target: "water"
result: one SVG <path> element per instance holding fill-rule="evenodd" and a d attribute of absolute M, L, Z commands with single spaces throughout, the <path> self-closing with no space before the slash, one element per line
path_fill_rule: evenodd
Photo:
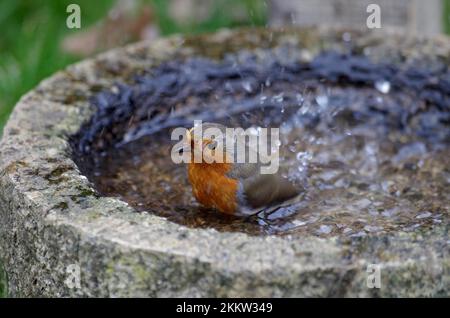
<path fill-rule="evenodd" d="M 99 111 L 75 138 L 76 162 L 102 195 L 120 197 L 140 211 L 148 211 L 189 227 L 214 228 L 220 231 L 237 231 L 257 235 L 299 235 L 360 237 L 402 231 L 408 232 L 423 230 L 448 221 L 450 196 L 450 132 L 448 104 L 438 99 L 429 102 L 425 83 L 420 98 L 403 81 L 401 87 L 395 84 L 396 73 L 388 83 L 385 79 L 386 69 L 378 75 L 380 67 L 362 63 L 360 57 L 341 59 L 334 52 L 314 60 L 309 66 L 296 64 L 280 66 L 269 61 L 227 65 L 195 60 L 163 67 L 154 72 L 154 78 L 143 79 L 134 87 L 121 86 L 116 93 L 99 96 L 96 102 Z M 191 126 L 194 118 L 220 122 L 228 126 L 281 128 L 281 164 L 289 168 L 286 177 L 303 185 L 305 190 L 293 204 L 243 219 L 222 215 L 215 211 L 203 208 L 193 198 L 184 165 L 176 165 L 170 161 L 170 131 L 173 126 Z M 366 68 L 367 82 L 362 86 L 360 70 Z M 336 77 L 336 63 L 345 76 Z M 352 65 L 356 63 L 360 66 L 356 71 Z M 270 55 L 266 59 L 277 58 Z"/>
<path fill-rule="evenodd" d="M 380 92 L 384 94 L 385 94 L 389 93 L 390 89 L 390 83 L 388 81 L 384 80 L 380 80 L 380 81 L 375 82 L 375 88 Z"/>

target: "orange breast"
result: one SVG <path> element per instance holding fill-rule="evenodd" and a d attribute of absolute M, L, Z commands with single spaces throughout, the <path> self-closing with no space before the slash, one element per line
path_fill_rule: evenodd
<path fill-rule="evenodd" d="M 229 171 L 232 165 L 225 163 L 220 164 L 216 163 L 211 164 L 203 163 L 190 163 L 188 167 L 188 174 L 189 180 L 193 188 L 193 193 L 196 199 L 204 206 L 217 209 L 222 212 L 228 214 L 234 214 L 238 208 L 237 199 L 238 181 L 227 177 L 225 173 Z"/>

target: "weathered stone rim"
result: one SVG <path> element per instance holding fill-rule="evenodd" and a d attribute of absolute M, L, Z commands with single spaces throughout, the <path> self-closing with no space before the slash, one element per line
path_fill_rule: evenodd
<path fill-rule="evenodd" d="M 412 268 L 416 269 L 415 275 L 421 276 L 428 270 L 426 264 L 412 256 L 398 256 L 395 251 L 405 248 L 412 249 L 411 255 L 435 255 L 442 270 L 431 278 L 440 277 L 443 282 L 433 289 L 414 291 L 420 295 L 442 295 L 448 292 L 445 273 L 449 268 L 448 256 L 433 236 L 449 233 L 446 223 L 429 233 L 401 233 L 385 238 L 366 238 L 357 243 L 363 251 L 358 255 L 350 255 L 349 244 L 336 239 L 323 239 L 311 237 L 300 239 L 273 237 L 253 237 L 240 233 L 220 233 L 214 230 L 190 229 L 145 213 L 138 214 L 123 201 L 113 198 L 98 197 L 86 178 L 82 176 L 70 156 L 70 148 L 66 137 L 76 132 L 91 113 L 89 104 L 83 92 L 98 90 L 98 86 L 108 87 L 115 81 L 178 54 L 189 54 L 191 49 L 180 36 L 175 36 L 152 43 L 144 42 L 113 50 L 69 67 L 46 80 L 20 100 L 6 126 L 0 147 L 1 187 L 4 191 L 0 196 L 3 206 L 6 202 L 11 208 L 2 210 L 1 238 L 6 242 L 11 239 L 9 229 L 21 238 L 18 242 L 26 243 L 29 238 L 21 232 L 28 228 L 29 234 L 37 239 L 39 245 L 29 251 L 34 258 L 54 263 L 57 274 L 33 286 L 32 275 L 47 275 L 52 269 L 40 267 L 32 261 L 20 260 L 7 244 L 17 243 L 0 243 L 0 247 L 10 279 L 10 294 L 15 295 L 79 295 L 110 296 L 115 295 L 180 296 L 184 295 L 217 296 L 371 295 L 408 294 L 400 285 L 389 291 L 372 291 L 364 288 L 366 265 L 377 261 L 400 277 Z M 116 289 L 110 284 L 121 271 L 128 272 L 129 263 L 123 269 L 112 266 L 113 272 L 106 275 L 108 290 L 101 290 L 102 283 L 77 290 L 69 289 L 63 284 L 66 264 L 79 263 L 82 269 L 89 270 L 88 261 L 90 255 L 98 255 L 99 251 L 77 254 L 69 253 L 74 246 L 79 252 L 94 241 L 101 242 L 93 250 L 106 246 L 114 251 L 102 261 L 103 274 L 112 268 L 105 268 L 105 262 L 114 262 L 122 254 L 132 263 L 143 264 L 142 259 L 155 257 L 170 268 L 174 264 L 181 266 L 178 275 L 189 277 L 201 268 L 211 276 L 211 283 L 200 282 L 197 287 L 176 288 L 171 285 L 157 284 L 150 269 L 140 277 L 135 272 L 132 281 L 147 282 L 151 287 L 125 287 L 125 291 Z M 298 31 L 304 39 L 317 45 L 322 39 L 337 38 L 344 32 L 351 32 L 355 41 L 385 41 L 385 33 L 318 28 Z M 449 54 L 450 41 L 443 36 L 432 39 L 406 38 L 401 34 L 389 33 L 389 37 L 407 48 L 424 42 L 420 54 Z M 224 31 L 207 36 L 212 43 L 258 43 L 260 34 L 247 31 Z M 364 249 L 365 241 L 375 241 L 393 247 L 392 258 L 372 255 Z M 53 236 L 50 231 L 71 237 L 52 253 L 46 254 L 53 242 L 45 242 L 45 235 Z M 341 284 L 335 290 L 326 288 L 326 281 Z M 233 282 L 229 285 L 220 286 L 220 282 L 227 279 Z M 20 278 L 20 272 L 29 271 L 29 277 Z M 163 273 L 167 268 L 158 268 L 154 274 Z M 296 40 L 296 36 L 286 36 L 286 41 Z M 310 289 L 298 289 L 303 284 L 309 285 Z M 284 291 L 282 285 L 293 284 Z M 401 279 L 392 274 L 392 281 Z M 293 29 L 285 34 L 297 34 Z M 17 225 L 14 229 L 7 228 L 12 224 Z M 276 41 L 284 41 L 282 36 Z"/>

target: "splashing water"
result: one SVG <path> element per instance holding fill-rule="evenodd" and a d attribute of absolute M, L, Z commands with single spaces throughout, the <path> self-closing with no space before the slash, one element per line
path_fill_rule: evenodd
<path fill-rule="evenodd" d="M 380 92 L 384 94 L 386 94 L 390 92 L 391 86 L 390 82 L 383 80 L 375 82 L 375 88 Z"/>
<path fill-rule="evenodd" d="M 308 64 L 268 51 L 255 57 L 245 51 L 219 62 L 202 59 L 168 62 L 153 70 L 152 77 L 140 77 L 134 85 L 118 85 L 114 91 L 101 93 L 94 100 L 97 111 L 75 140 L 74 148 L 80 153 L 74 158 L 101 194 L 120 197 L 140 211 L 148 211 L 188 226 L 206 228 L 212 227 L 222 231 L 240 231 L 252 234 L 279 234 L 359 237 L 393 231 L 415 231 L 448 221 L 450 194 L 450 150 L 450 119 L 448 101 L 447 70 L 441 70 L 432 77 L 443 80 L 428 86 L 429 72 L 416 71 L 415 83 L 409 83 L 401 67 L 374 64 L 360 56 L 341 55 L 335 52 L 322 53 Z M 174 164 L 168 160 L 171 144 L 168 139 L 171 128 L 178 126 L 190 127 L 195 119 L 219 122 L 231 127 L 253 127 L 258 134 L 258 127 L 280 127 L 280 162 L 288 168 L 285 177 L 303 185 L 305 189 L 297 203 L 253 220 L 245 220 L 221 215 L 201 207 L 194 201 L 183 165 Z"/>

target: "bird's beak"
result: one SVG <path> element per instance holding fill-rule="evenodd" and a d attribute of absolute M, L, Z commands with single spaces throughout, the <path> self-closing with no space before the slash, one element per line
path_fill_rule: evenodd
<path fill-rule="evenodd" d="M 194 127 L 193 127 L 186 132 L 186 137 L 187 143 L 191 148 L 192 150 L 194 146 L 194 142 L 193 133 Z"/>
<path fill-rule="evenodd" d="M 186 131 L 186 138 L 188 143 L 191 143 L 192 141 L 192 136 L 193 128 L 192 128 Z"/>

